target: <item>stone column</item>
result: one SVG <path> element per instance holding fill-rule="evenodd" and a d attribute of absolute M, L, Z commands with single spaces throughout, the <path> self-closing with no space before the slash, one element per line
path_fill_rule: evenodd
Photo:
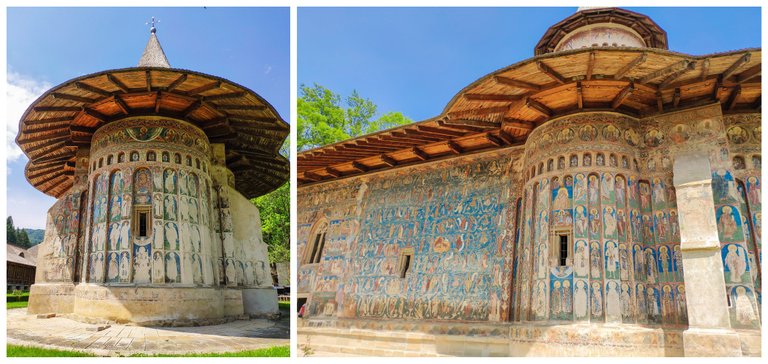
<path fill-rule="evenodd" d="M 707 152 L 700 151 L 676 155 L 674 165 L 674 185 L 677 192 L 677 201 L 683 260 L 685 286 L 687 294 L 687 304 L 689 327 L 683 334 L 685 356 L 742 356 L 739 336 L 731 328 L 728 310 L 725 285 L 712 189 L 711 168 Z"/>

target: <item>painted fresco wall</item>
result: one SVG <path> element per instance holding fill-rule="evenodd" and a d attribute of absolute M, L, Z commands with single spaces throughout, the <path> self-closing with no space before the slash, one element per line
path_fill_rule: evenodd
<path fill-rule="evenodd" d="M 310 315 L 355 318 L 390 318 L 454 320 L 624 323 L 683 328 L 688 322 L 676 194 L 671 177 L 675 154 L 696 149 L 709 153 L 713 171 L 713 185 L 733 327 L 754 328 L 759 326 L 760 238 L 760 172 L 759 115 L 722 116 L 719 104 L 639 120 L 615 113 L 579 114 L 551 121 L 534 130 L 524 148 L 515 148 L 301 188 L 299 192 L 299 259 L 307 259 L 305 249 L 326 228 L 328 245 L 319 263 L 299 265 L 299 292 L 310 299 Z M 404 279 L 399 276 L 403 254 L 414 253 L 411 268 Z M 559 260 L 559 235 L 569 236 L 565 262 Z"/>
<path fill-rule="evenodd" d="M 515 151 L 429 164 L 300 190 L 299 197 L 300 222 L 299 229 L 299 257 L 305 257 L 307 244 L 316 234 L 318 227 L 328 223 L 327 241 L 321 263 L 300 265 L 300 292 L 311 292 L 309 315 L 337 315 L 341 317 L 409 319 L 476 320 L 506 320 L 509 310 L 511 273 L 513 269 L 512 252 L 514 237 L 514 196 L 509 193 L 514 182 L 509 171 L 515 168 L 511 161 Z M 412 253 L 410 268 L 403 279 L 400 275 L 401 256 L 405 253 Z"/>

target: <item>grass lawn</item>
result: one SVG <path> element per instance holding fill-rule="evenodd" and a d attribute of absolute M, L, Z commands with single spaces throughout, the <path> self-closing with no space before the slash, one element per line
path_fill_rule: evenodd
<path fill-rule="evenodd" d="M 137 354 L 131 355 L 131 357 L 290 357 L 290 351 L 289 346 L 277 346 L 263 349 L 224 353 L 196 353 L 180 355 L 164 354 L 157 355 Z M 7 344 L 7 357 L 95 357 L 96 355 L 83 352 L 46 349 L 26 346 L 22 346 Z"/>
<path fill-rule="evenodd" d="M 7 346 L 7 356 L 10 357 L 95 357 L 96 355 L 83 352 L 48 349 L 26 346 L 13 345 L 9 344 Z"/>
<path fill-rule="evenodd" d="M 22 301 L 18 302 L 7 302 L 7 309 L 24 308 L 28 307 L 28 301 Z"/>
<path fill-rule="evenodd" d="M 279 308 L 281 310 L 290 310 L 290 302 L 278 302 Z"/>

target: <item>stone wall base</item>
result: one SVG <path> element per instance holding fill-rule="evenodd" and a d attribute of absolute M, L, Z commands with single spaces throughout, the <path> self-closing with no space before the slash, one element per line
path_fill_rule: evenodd
<path fill-rule="evenodd" d="M 62 314 L 69 314 L 73 313 L 74 307 L 74 293 L 75 286 L 70 283 L 47 283 L 45 284 L 33 284 L 30 288 L 30 294 L 27 312 L 30 314 L 47 314 L 51 313 Z"/>
<path fill-rule="evenodd" d="M 298 351 L 299 355 L 317 352 L 367 356 L 509 356 L 513 357 L 542 356 L 616 357 L 621 356 L 676 357 L 688 355 L 688 346 L 684 346 L 685 328 L 658 328 L 624 324 L 581 324 L 563 325 L 465 323 L 385 321 L 345 319 L 300 319 L 298 325 Z M 734 348 L 742 355 L 760 356 L 760 331 L 740 332 L 733 335 L 736 340 Z M 725 355 L 712 352 L 698 355 L 713 356 Z"/>
<path fill-rule="evenodd" d="M 242 289 L 242 297 L 244 312 L 252 318 L 273 318 L 279 316 L 279 312 L 277 296 L 277 292 L 274 288 L 268 287 L 270 288 L 252 288 Z"/>
<path fill-rule="evenodd" d="M 718 357 L 738 357 L 742 356 L 742 347 L 740 338 L 736 332 L 729 330 L 701 329 L 688 329 L 683 334 L 685 355 L 691 357 L 709 357 L 713 356 Z"/>
<path fill-rule="evenodd" d="M 75 286 L 71 284 L 37 284 L 32 286 L 28 313 L 33 314 L 53 313 L 86 322 L 95 323 L 107 322 L 130 323 L 146 326 L 199 326 L 216 324 L 248 317 L 244 315 L 242 292 L 238 289 L 190 287 L 123 287 L 82 284 Z"/>

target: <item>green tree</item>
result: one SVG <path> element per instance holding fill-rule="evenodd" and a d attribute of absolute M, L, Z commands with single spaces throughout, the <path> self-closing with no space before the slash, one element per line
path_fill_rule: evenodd
<path fill-rule="evenodd" d="M 290 183 L 287 182 L 279 188 L 265 195 L 252 199 L 251 202 L 259 209 L 261 218 L 263 239 L 268 246 L 270 264 L 271 263 L 290 261 Z"/>
<path fill-rule="evenodd" d="M 17 228 L 17 244 L 22 247 L 25 248 L 30 248 L 32 245 L 29 239 L 27 232 L 23 229 Z"/>
<path fill-rule="evenodd" d="M 7 243 L 12 244 L 18 244 L 18 239 L 16 233 L 16 229 L 13 222 L 12 216 L 8 216 L 7 219 Z"/>
<path fill-rule="evenodd" d="M 377 106 L 369 99 L 361 97 L 355 90 L 346 100 L 342 106 L 342 96 L 320 85 L 316 84 L 312 87 L 300 85 L 300 96 L 298 100 L 297 149 L 301 151 L 337 142 L 400 125 L 412 123 L 412 120 L 404 116 L 399 112 L 388 112 L 375 119 L 377 112 Z"/>

